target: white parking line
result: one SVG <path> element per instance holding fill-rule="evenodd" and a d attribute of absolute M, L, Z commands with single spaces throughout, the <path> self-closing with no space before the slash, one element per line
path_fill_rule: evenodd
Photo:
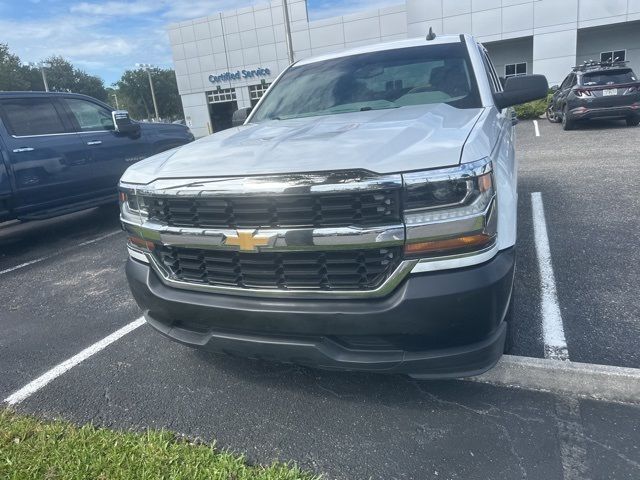
<path fill-rule="evenodd" d="M 540 137 L 540 133 L 538 121 L 537 120 L 533 120 L 534 127 L 535 131 L 535 135 L 536 137 Z"/>
<path fill-rule="evenodd" d="M 551 392 L 561 395 L 575 396 L 593 398 L 598 400 L 628 403 L 640 403 L 640 369 L 552 360 L 538 358 L 504 355 L 495 367 L 482 375 L 463 380 L 490 384 L 505 387 L 513 387 L 530 390 Z"/>
<path fill-rule="evenodd" d="M 67 252 L 76 248 L 89 245 L 110 237 L 122 232 L 121 230 L 117 230 L 90 240 L 83 242 L 71 247 L 68 247 L 50 255 L 37 258 L 33 260 L 9 268 L 4 270 L 0 270 L 0 275 L 2 275 L 40 262 L 54 257 Z"/>
<path fill-rule="evenodd" d="M 538 260 L 541 282 L 541 306 L 544 346 L 545 358 L 560 360 L 569 360 L 569 355 L 560 308 L 558 302 L 554 271 L 552 264 L 542 196 L 540 192 L 531 193 L 535 246 Z"/>
<path fill-rule="evenodd" d="M 56 366 L 6 398 L 3 401 L 9 405 L 15 405 L 23 401 L 55 379 L 79 364 L 93 355 L 99 352 L 111 344 L 144 324 L 145 320 L 141 317 L 111 334 L 94 344 L 88 347 L 72 357 Z"/>

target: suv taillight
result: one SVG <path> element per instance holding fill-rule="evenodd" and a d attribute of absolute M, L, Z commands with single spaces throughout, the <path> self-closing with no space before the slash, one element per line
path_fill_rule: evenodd
<path fill-rule="evenodd" d="M 592 96 L 592 92 L 591 90 L 583 89 L 577 89 L 575 92 L 576 96 L 581 97 L 588 97 Z"/>

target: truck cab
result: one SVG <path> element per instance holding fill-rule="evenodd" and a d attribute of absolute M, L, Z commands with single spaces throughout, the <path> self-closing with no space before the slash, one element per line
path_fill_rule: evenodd
<path fill-rule="evenodd" d="M 129 236 L 127 274 L 131 289 L 149 324 L 168 337 L 191 346 L 251 357 L 332 369 L 405 373 L 422 379 L 476 375 L 496 364 L 507 344 L 515 258 L 517 194 L 517 174 L 511 106 L 547 96 L 547 79 L 536 75 L 508 78 L 503 86 L 484 47 L 468 35 L 434 36 L 363 47 L 302 60 L 283 71 L 242 125 L 154 157 L 128 168 L 121 180 L 121 221 Z"/>
<path fill-rule="evenodd" d="M 0 94 L 0 220 L 16 219 L 25 220 L 46 218 L 117 201 L 117 183 L 122 174 L 130 165 L 162 151 L 183 145 L 193 140 L 193 136 L 185 126 L 130 122 L 132 126 L 125 132 L 118 130 L 111 107 L 91 97 L 71 93 L 7 92 Z"/>

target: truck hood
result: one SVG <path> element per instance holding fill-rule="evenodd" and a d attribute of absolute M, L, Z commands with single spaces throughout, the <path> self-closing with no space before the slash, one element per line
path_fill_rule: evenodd
<path fill-rule="evenodd" d="M 276 120 L 242 126 L 218 133 L 171 151 L 157 155 L 130 167 L 121 180 L 128 183 L 145 184 L 161 178 L 220 177 L 288 173 L 315 172 L 351 169 L 363 169 L 378 173 L 386 173 L 443 167 L 459 164 L 463 147 L 483 109 L 459 109 L 443 104 L 406 107 L 402 108 L 283 120 Z"/>

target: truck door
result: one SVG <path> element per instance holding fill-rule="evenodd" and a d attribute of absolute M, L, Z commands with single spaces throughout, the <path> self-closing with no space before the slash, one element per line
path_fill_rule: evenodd
<path fill-rule="evenodd" d="M 91 173 L 86 149 L 71 128 L 53 97 L 39 96 L 17 98 L 5 98 L 0 100 L 0 115 L 6 130 L 3 135 L 7 158 L 5 162 L 13 174 L 15 191 L 13 198 L 14 211 L 18 215 L 35 211 L 41 211 L 80 201 L 89 189 L 85 179 Z"/>
<path fill-rule="evenodd" d="M 9 158 L 8 151 L 4 145 L 2 137 L 6 135 L 4 131 L 1 118 L 0 119 L 0 222 L 4 221 L 5 219 L 9 217 L 10 209 L 10 204 L 9 204 L 12 194 L 12 190 L 8 167 Z"/>
<path fill-rule="evenodd" d="M 88 99 L 73 97 L 63 97 L 62 101 L 69 113 L 70 119 L 81 141 L 90 151 L 92 166 L 94 170 L 94 181 L 97 190 L 106 194 L 110 192 L 116 192 L 118 181 L 130 164 L 152 155 L 150 139 L 143 129 L 136 135 L 121 134 L 115 131 L 111 110 L 98 102 Z"/>

